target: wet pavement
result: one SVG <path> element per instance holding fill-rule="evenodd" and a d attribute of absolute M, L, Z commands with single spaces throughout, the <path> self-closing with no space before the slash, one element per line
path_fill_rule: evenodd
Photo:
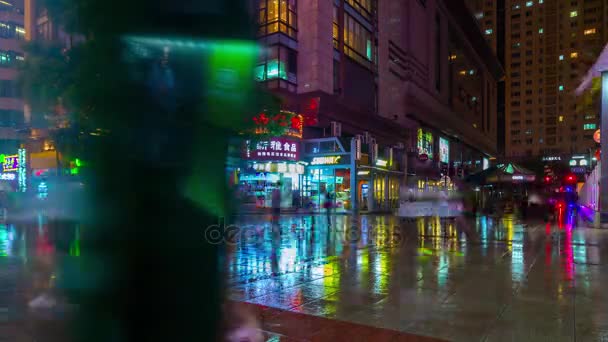
<path fill-rule="evenodd" d="M 608 231 L 577 227 L 575 220 L 567 215 L 560 215 L 560 224 L 531 220 L 524 225 L 514 217 L 446 220 L 429 217 L 405 222 L 393 216 L 332 216 L 330 225 L 326 216 L 290 215 L 272 224 L 270 216 L 240 216 L 228 230 L 226 269 L 227 295 L 229 299 L 255 311 L 267 339 L 271 341 L 368 341 L 432 341 L 423 337 L 454 341 L 597 341 L 608 340 L 608 248 Z M 49 341 L 48 331 L 32 325 L 24 305 L 36 295 L 56 288 L 56 262 L 78 258 L 80 254 L 80 228 L 75 226 L 59 235 L 50 228 L 42 216 L 37 223 L 26 227 L 0 223 L 0 341 Z"/>
<path fill-rule="evenodd" d="M 229 296 L 234 300 L 300 313 L 413 334 L 455 341 L 608 341 L 608 293 L 602 285 L 608 283 L 608 232 L 577 227 L 573 219 L 565 217 L 560 224 L 547 224 L 541 221 L 532 221 L 524 225 L 512 217 L 497 219 L 483 216 L 471 221 L 429 218 L 406 222 L 390 216 L 332 217 L 331 227 L 324 217 L 291 216 L 282 218 L 274 227 L 267 217 L 243 217 L 236 225 L 241 229 L 239 237 L 232 239 L 228 270 Z M 310 340 L 317 333 L 302 325 L 301 331 L 291 333 L 303 340 Z M 263 330 L 281 330 L 274 326 L 265 324 Z M 286 324 L 298 324 L 287 319 Z"/>

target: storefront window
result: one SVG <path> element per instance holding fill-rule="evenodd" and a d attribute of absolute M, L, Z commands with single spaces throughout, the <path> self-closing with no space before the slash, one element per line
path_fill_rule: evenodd
<path fill-rule="evenodd" d="M 237 197 L 242 205 L 254 208 L 268 208 L 272 207 L 272 192 L 278 188 L 281 192 L 281 208 L 299 207 L 301 203 L 301 192 L 303 185 L 302 178 L 304 171 L 304 166 L 296 163 L 256 163 L 254 164 L 249 164 L 247 168 L 241 171 L 238 175 L 238 182 Z"/>

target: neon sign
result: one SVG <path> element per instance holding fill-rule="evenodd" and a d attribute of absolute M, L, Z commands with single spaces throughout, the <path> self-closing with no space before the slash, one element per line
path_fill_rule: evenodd
<path fill-rule="evenodd" d="M 16 179 L 16 174 L 12 173 L 4 173 L 0 174 L 0 180 L 11 180 L 11 181 Z"/>
<path fill-rule="evenodd" d="M 312 161 L 311 160 L 311 165 L 333 165 L 338 164 L 340 159 L 341 159 L 341 156 L 326 156 L 322 157 L 314 157 Z"/>
<path fill-rule="evenodd" d="M 2 166 L 3 172 L 7 172 L 18 171 L 19 163 L 19 158 L 18 154 L 14 154 L 16 155 L 3 155 L 3 161 L 4 159 Z"/>
<path fill-rule="evenodd" d="M 282 173 L 300 174 L 304 174 L 304 166 L 300 164 L 275 163 L 274 163 L 270 162 L 266 163 L 261 163 L 253 164 L 252 167 L 255 171 L 261 172 Z"/>
<path fill-rule="evenodd" d="M 26 151 L 23 147 L 18 150 L 18 181 L 19 191 L 22 192 L 26 192 L 27 190 L 27 184 L 26 155 Z"/>
<path fill-rule="evenodd" d="M 442 162 L 448 164 L 449 162 L 449 157 L 450 151 L 449 140 L 446 139 L 440 136 L 439 141 L 439 156 L 440 162 Z"/>
<path fill-rule="evenodd" d="M 376 162 L 376 165 L 382 167 L 386 167 L 388 165 L 388 161 L 380 159 L 379 158 Z"/>
<path fill-rule="evenodd" d="M 524 180 L 524 176 L 518 175 L 513 175 L 512 178 L 512 180 Z"/>
<path fill-rule="evenodd" d="M 417 132 L 417 141 L 418 153 L 421 154 L 425 154 L 431 158 L 432 158 L 433 150 L 433 136 L 431 132 L 424 132 L 423 129 L 419 128 Z"/>
<path fill-rule="evenodd" d="M 290 140 L 282 138 L 273 138 L 273 139 L 257 142 L 255 148 L 252 148 L 250 140 L 246 142 L 245 158 L 256 160 L 276 160 L 297 161 L 299 158 L 299 152 L 300 148 L 299 144 Z"/>

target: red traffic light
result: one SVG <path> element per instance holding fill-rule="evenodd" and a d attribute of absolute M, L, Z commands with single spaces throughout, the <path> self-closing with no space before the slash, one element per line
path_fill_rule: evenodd
<path fill-rule="evenodd" d="M 544 180 L 546 183 L 550 183 L 551 182 L 551 178 L 550 176 L 546 176 L 544 179 Z"/>
<path fill-rule="evenodd" d="M 573 183 L 571 182 L 576 182 L 577 179 L 576 176 L 572 175 L 567 175 L 565 179 L 567 181 L 565 182 Z"/>

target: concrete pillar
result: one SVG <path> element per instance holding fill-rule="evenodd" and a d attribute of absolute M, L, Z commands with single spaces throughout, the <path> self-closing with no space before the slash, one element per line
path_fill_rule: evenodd
<path fill-rule="evenodd" d="M 351 139 L 350 156 L 350 195 L 351 209 L 353 213 L 357 213 L 358 209 L 358 194 L 357 179 L 356 156 L 356 139 Z"/>
<path fill-rule="evenodd" d="M 602 77 L 601 98 L 601 109 L 600 113 L 601 117 L 601 163 L 600 186 L 600 216 L 601 226 L 604 228 L 608 228 L 608 167 L 606 167 L 608 164 L 608 71 L 603 71 L 601 77 Z"/>

